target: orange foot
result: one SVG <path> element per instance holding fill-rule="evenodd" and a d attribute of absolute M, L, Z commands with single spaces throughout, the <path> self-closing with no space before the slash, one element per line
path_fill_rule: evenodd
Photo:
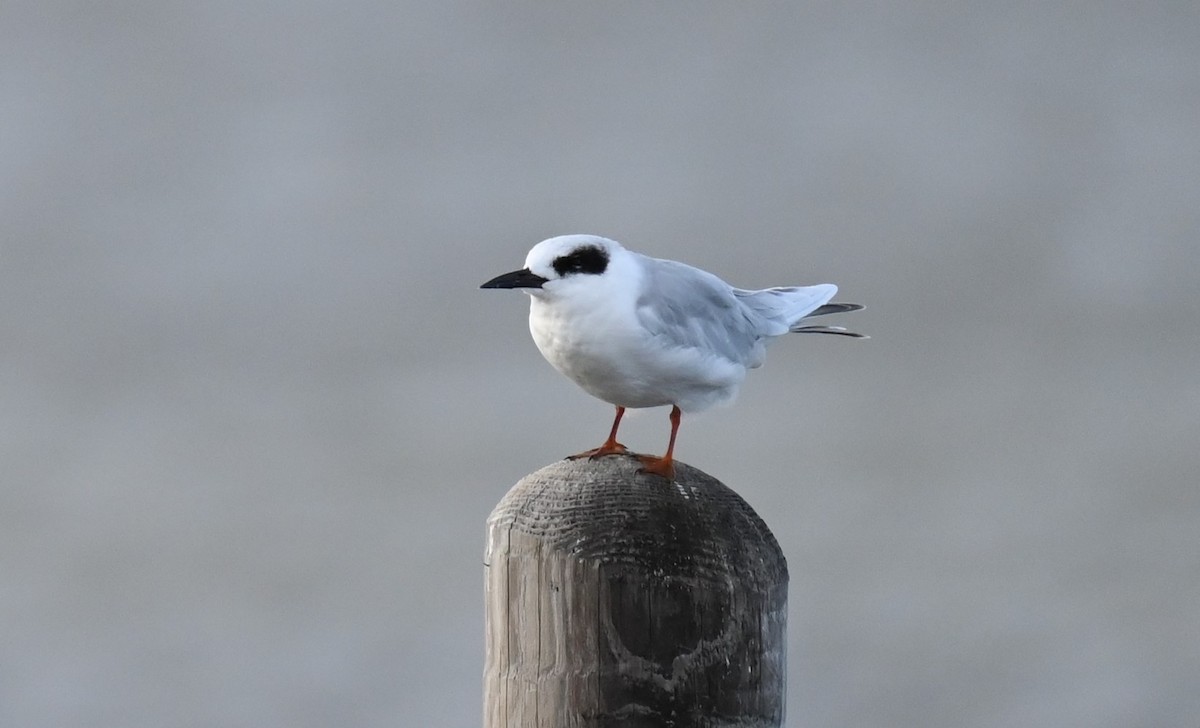
<path fill-rule="evenodd" d="M 642 463 L 643 467 L 639 469 L 639 473 L 645 473 L 659 476 L 673 482 L 675 479 L 675 472 L 673 458 L 669 456 L 661 457 L 657 457 L 645 455 L 637 455 L 638 460 Z"/>
<path fill-rule="evenodd" d="M 616 438 L 621 420 L 625 411 L 625 407 L 617 405 L 616 407 L 615 418 L 609 435 L 605 442 L 598 448 L 567 457 L 571 460 L 585 458 L 593 459 L 607 455 L 624 454 L 627 452 L 627 448 L 618 442 Z"/>
<path fill-rule="evenodd" d="M 627 448 L 623 445 L 614 441 L 604 443 L 601 447 L 568 456 L 567 459 L 572 460 L 585 458 L 594 459 L 609 455 L 618 455 L 628 453 Z"/>

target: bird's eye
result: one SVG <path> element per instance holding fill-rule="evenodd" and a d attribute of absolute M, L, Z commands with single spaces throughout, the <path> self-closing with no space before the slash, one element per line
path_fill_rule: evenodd
<path fill-rule="evenodd" d="M 553 263 L 554 270 L 561 276 L 565 276 L 578 273 L 589 274 L 600 274 L 604 272 L 608 263 L 608 254 L 600 247 L 588 246 L 577 249 L 566 255 L 556 258 Z"/>

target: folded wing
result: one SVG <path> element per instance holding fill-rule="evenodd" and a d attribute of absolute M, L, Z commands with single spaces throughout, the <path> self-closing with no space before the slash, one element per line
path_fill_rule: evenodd
<path fill-rule="evenodd" d="M 775 335 L 775 331 L 762 331 L 760 317 L 743 305 L 733 289 L 714 275 L 678 262 L 643 257 L 645 276 L 643 289 L 636 303 L 636 313 L 639 321 L 646 330 L 668 346 L 696 349 L 746 367 L 759 366 L 764 352 L 761 340 L 765 335 Z M 788 328 L 784 325 L 778 333 L 785 333 Z"/>

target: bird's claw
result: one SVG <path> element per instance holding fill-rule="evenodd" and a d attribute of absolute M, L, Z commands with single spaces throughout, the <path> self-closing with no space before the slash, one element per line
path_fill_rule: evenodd
<path fill-rule="evenodd" d="M 640 455 L 636 456 L 643 466 L 637 472 L 659 476 L 671 482 L 675 481 L 675 472 L 673 458 Z"/>
<path fill-rule="evenodd" d="M 573 460 L 586 458 L 593 459 L 610 455 L 622 455 L 628 452 L 627 448 L 623 445 L 615 441 L 613 442 L 607 442 L 600 447 L 570 456 L 566 459 Z"/>

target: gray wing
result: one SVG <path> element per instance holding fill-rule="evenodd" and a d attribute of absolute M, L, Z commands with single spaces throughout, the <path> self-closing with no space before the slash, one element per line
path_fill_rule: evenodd
<path fill-rule="evenodd" d="M 642 326 L 658 339 L 670 346 L 703 350 L 747 367 L 759 366 L 764 353 L 758 323 L 733 293 L 733 289 L 714 275 L 678 262 L 639 256 L 644 266 L 645 276 L 642 289 L 636 303 L 636 315 Z"/>

